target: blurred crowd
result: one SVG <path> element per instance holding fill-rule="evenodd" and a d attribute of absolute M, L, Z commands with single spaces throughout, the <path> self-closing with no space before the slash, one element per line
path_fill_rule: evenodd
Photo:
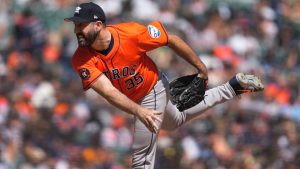
<path fill-rule="evenodd" d="M 173 132 L 161 131 L 159 136 L 156 169 L 298 169 L 300 165 L 300 95 L 299 87 L 300 77 L 300 1 L 296 0 L 93 0 L 102 7 L 107 15 L 108 24 L 123 22 L 134 21 L 144 24 L 157 20 L 162 22 L 169 33 L 177 34 L 190 44 L 209 69 L 209 88 L 224 83 L 238 72 L 253 73 L 262 78 L 266 89 L 260 93 L 248 94 L 208 110 L 202 117 Z M 64 23 L 63 18 L 72 16 L 77 3 L 86 1 L 78 0 L 0 0 L 0 169 L 130 169 L 133 117 L 111 106 L 101 97 L 90 90 L 83 92 L 79 77 L 74 73 L 70 64 L 70 58 L 78 45 L 73 32 L 73 23 Z M 170 80 L 194 71 L 192 67 L 167 48 L 163 47 L 148 53 Z"/>

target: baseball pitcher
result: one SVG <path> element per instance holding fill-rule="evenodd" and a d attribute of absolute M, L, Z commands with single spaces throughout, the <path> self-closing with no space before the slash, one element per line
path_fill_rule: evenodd
<path fill-rule="evenodd" d="M 224 84 L 211 89 L 207 90 L 207 85 L 208 79 L 206 67 L 193 50 L 178 36 L 167 33 L 163 25 L 159 22 L 153 22 L 145 26 L 133 22 L 110 25 L 106 25 L 106 17 L 101 7 L 91 2 L 89 3 L 83 3 L 76 7 L 73 17 L 67 18 L 64 20 L 73 22 L 75 26 L 74 31 L 77 37 L 78 43 L 78 47 L 72 58 L 72 65 L 81 78 L 84 91 L 91 88 L 105 98 L 108 102 L 135 117 L 135 129 L 133 135 L 134 139 L 132 147 L 133 153 L 132 169 L 153 169 L 157 144 L 157 137 L 160 129 L 173 130 L 201 114 L 211 107 L 229 100 L 240 94 L 251 92 L 260 91 L 264 88 L 261 82 L 256 76 L 239 73 L 228 82 Z M 166 77 L 159 71 L 154 63 L 146 54 L 146 52 L 162 46 L 168 46 L 180 56 L 198 70 L 198 74 L 181 77 L 173 82 L 169 83 Z"/>

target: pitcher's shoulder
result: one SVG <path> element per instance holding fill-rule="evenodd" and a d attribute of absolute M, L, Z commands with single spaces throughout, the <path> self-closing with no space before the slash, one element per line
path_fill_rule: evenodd
<path fill-rule="evenodd" d="M 143 27 L 143 25 L 139 23 L 135 22 L 123 22 L 125 23 L 121 23 L 109 25 L 106 26 L 111 27 L 117 29 L 126 29 L 139 27 Z"/>
<path fill-rule="evenodd" d="M 78 47 L 74 53 L 72 57 L 72 61 L 73 63 L 76 62 L 85 62 L 90 59 L 94 56 L 94 52 L 92 51 L 93 50 L 87 47 Z"/>

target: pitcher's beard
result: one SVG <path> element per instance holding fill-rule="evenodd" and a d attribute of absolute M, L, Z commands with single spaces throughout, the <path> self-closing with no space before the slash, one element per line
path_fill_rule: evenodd
<path fill-rule="evenodd" d="M 100 32 L 93 31 L 88 32 L 85 36 L 83 33 L 80 33 L 76 34 L 77 38 L 78 44 L 80 47 L 84 47 L 91 46 L 96 39 L 99 33 Z"/>

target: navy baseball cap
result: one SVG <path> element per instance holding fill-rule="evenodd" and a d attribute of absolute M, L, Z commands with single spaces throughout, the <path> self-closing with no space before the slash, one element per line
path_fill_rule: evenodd
<path fill-rule="evenodd" d="M 73 16 L 74 17 L 65 18 L 64 20 L 68 22 L 93 22 L 99 20 L 105 23 L 106 19 L 105 14 L 102 8 L 96 4 L 92 2 L 88 2 L 90 3 L 83 3 L 78 6 L 75 8 L 75 12 Z"/>

